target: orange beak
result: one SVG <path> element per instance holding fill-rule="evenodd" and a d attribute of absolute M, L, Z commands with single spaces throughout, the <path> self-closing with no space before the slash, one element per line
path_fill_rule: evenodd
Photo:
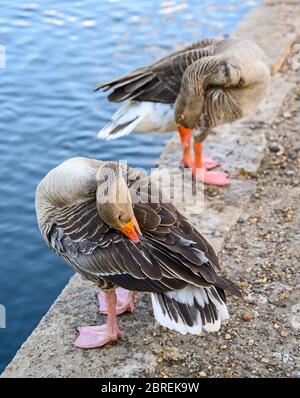
<path fill-rule="evenodd" d="M 133 218 L 127 223 L 121 227 L 121 232 L 134 242 L 139 242 L 140 240 L 138 234 L 138 233 L 141 234 L 141 232 L 137 221 L 134 215 Z"/>
<path fill-rule="evenodd" d="M 190 145 L 190 141 L 192 136 L 192 129 L 183 127 L 184 126 L 178 125 L 177 126 L 179 133 L 181 141 L 183 148 L 187 147 Z"/>

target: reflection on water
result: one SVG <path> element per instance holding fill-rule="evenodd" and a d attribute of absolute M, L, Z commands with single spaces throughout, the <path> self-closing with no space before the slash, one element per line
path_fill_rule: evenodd
<path fill-rule="evenodd" d="M 131 0 L 127 1 L 111 0 L 52 1 L 48 0 L 29 2 L 18 0 L 10 3 L 0 0 L 0 43 L 6 47 L 6 69 L 0 69 L 0 233 L 1 240 L 0 281 L 0 303 L 5 305 L 7 313 L 7 329 L 0 329 L 0 372 L 40 319 L 72 273 L 65 264 L 48 250 L 41 240 L 36 224 L 34 210 L 34 191 L 38 182 L 48 170 L 68 157 L 79 155 L 105 159 L 127 159 L 131 165 L 149 168 L 153 166 L 163 147 L 166 137 L 158 134 L 143 135 L 135 134 L 107 144 L 95 138 L 96 133 L 109 119 L 116 106 L 106 102 L 104 94 L 95 94 L 91 91 L 97 82 L 112 78 L 160 57 L 177 45 L 201 38 L 230 32 L 249 9 L 257 4 L 258 0 L 199 1 L 195 0 Z"/>

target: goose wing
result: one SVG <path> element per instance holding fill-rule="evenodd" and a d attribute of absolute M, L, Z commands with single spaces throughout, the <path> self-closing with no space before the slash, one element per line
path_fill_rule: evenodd
<path fill-rule="evenodd" d="M 111 228 L 101 220 L 97 211 L 95 201 L 91 201 L 60 209 L 52 220 L 47 226 L 44 236 L 49 246 L 66 260 L 75 270 L 88 279 L 96 283 L 101 279 L 107 280 L 129 290 L 160 292 L 181 289 L 190 283 L 194 285 L 206 287 L 213 285 L 239 294 L 237 288 L 230 282 L 216 274 L 215 268 L 219 266 L 217 257 L 213 249 L 201 234 L 170 204 L 154 203 L 147 204 L 139 203 L 134 205 L 134 211 L 143 235 L 139 243 L 134 243 L 118 231 Z"/>
<path fill-rule="evenodd" d="M 108 96 L 108 99 L 113 102 L 120 102 L 126 100 L 146 101 L 173 104 L 176 99 L 180 89 L 181 79 L 186 68 L 194 62 L 204 57 L 213 55 L 215 46 L 221 42 L 221 39 L 206 39 L 192 43 L 180 50 L 172 53 L 152 64 L 135 70 L 114 80 L 97 85 L 95 90 L 113 90 Z"/>

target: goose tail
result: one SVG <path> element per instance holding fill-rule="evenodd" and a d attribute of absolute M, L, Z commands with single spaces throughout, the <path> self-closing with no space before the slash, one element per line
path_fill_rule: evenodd
<path fill-rule="evenodd" d="M 189 285 L 183 289 L 175 291 L 160 293 L 152 293 L 152 302 L 154 311 L 154 315 L 157 321 L 163 326 L 183 334 L 189 333 L 194 334 L 200 334 L 203 330 L 209 332 L 215 332 L 219 330 L 223 321 L 229 319 L 229 316 L 225 301 L 225 295 L 222 289 L 214 287 L 204 288 Z"/>
<path fill-rule="evenodd" d="M 129 134 L 136 129 L 136 128 L 142 121 L 147 115 L 147 108 L 140 105 L 131 101 L 127 101 L 112 117 L 112 120 L 106 125 L 98 132 L 97 137 L 102 139 L 109 140 L 116 139 L 120 137 L 125 136 Z"/>

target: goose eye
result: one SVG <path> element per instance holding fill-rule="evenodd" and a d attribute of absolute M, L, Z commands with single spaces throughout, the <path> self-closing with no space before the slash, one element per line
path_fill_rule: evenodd
<path fill-rule="evenodd" d="M 118 219 L 119 220 L 121 220 L 122 216 L 123 215 L 119 214 Z"/>

